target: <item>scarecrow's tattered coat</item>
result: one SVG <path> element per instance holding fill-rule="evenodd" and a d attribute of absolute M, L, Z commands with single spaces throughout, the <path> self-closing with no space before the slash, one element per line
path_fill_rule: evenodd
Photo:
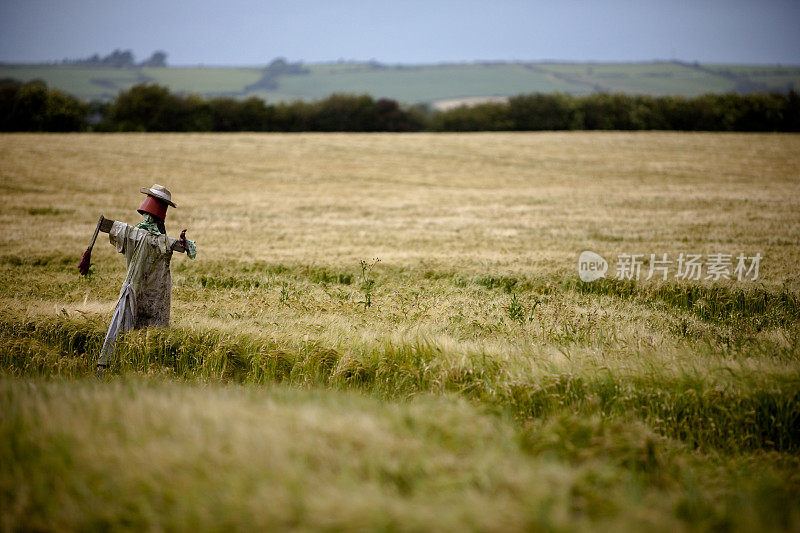
<path fill-rule="evenodd" d="M 141 224 L 135 227 L 115 220 L 109 234 L 110 240 L 118 252 L 125 255 L 127 263 L 127 275 L 122 287 L 109 330 L 102 348 L 98 364 L 107 364 L 114 349 L 114 343 L 121 332 L 150 326 L 165 327 L 169 325 L 171 296 L 171 285 L 170 262 L 172 255 L 172 245 L 176 240 L 156 231 L 149 230 Z"/>

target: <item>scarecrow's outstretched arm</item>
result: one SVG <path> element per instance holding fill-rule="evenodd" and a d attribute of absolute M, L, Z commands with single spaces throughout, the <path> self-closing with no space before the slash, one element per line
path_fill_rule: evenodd
<path fill-rule="evenodd" d="M 178 239 L 174 239 L 168 236 L 168 241 L 170 244 L 170 248 L 174 251 L 183 253 L 188 252 L 182 241 Z"/>
<path fill-rule="evenodd" d="M 170 247 L 173 251 L 178 252 L 185 253 L 187 250 L 183 245 L 180 240 L 168 238 L 168 242 L 170 243 Z M 110 232 L 115 221 L 107 218 L 103 218 L 100 224 L 100 231 L 106 233 Z"/>

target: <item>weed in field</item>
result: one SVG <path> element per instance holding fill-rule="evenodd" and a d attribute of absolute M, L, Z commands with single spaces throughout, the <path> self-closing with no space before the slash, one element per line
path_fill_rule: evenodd
<path fill-rule="evenodd" d="M 363 299 L 357 303 L 363 304 L 365 310 L 372 305 L 372 293 L 375 283 L 375 279 L 371 277 L 371 272 L 374 267 L 381 260 L 378 258 L 374 258 L 371 264 L 364 260 L 360 260 L 360 267 L 361 271 L 360 276 L 361 282 L 360 289 L 363 294 Z"/>
<path fill-rule="evenodd" d="M 533 301 L 532 305 L 526 305 L 517 297 L 516 293 L 513 293 L 506 308 L 509 318 L 513 321 L 524 326 L 526 322 L 533 322 L 536 307 L 541 301 L 535 298 Z"/>
<path fill-rule="evenodd" d="M 291 296 L 288 282 L 282 282 L 280 285 L 280 291 L 279 302 L 284 305 L 288 305 L 289 300 Z"/>

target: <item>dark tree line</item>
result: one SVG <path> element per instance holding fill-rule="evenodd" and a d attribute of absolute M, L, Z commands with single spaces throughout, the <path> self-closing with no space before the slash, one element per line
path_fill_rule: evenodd
<path fill-rule="evenodd" d="M 367 95 L 358 96 L 336 94 L 317 102 L 297 102 L 268 105 L 261 99 L 253 97 L 243 100 L 228 98 L 205 99 L 195 95 L 185 96 L 171 93 L 166 87 L 142 84 L 120 94 L 114 103 L 109 106 L 104 119 L 95 128 L 101 131 L 349 131 L 387 131 L 396 132 L 421 130 L 424 126 L 423 121 L 413 113 L 402 109 L 396 101 L 387 99 L 375 100 Z"/>
<path fill-rule="evenodd" d="M 147 59 L 137 64 L 132 50 L 122 50 L 116 49 L 112 53 L 102 57 L 98 54 L 94 54 L 88 58 L 78 59 L 66 59 L 61 62 L 65 64 L 86 65 L 118 68 L 147 67 L 167 67 L 166 63 L 167 53 L 163 51 L 156 51 Z"/>
<path fill-rule="evenodd" d="M 658 97 L 602 93 L 579 97 L 574 97 L 562 94 L 535 94 L 512 97 L 507 103 L 487 103 L 468 108 L 462 107 L 433 114 L 428 121 L 428 129 L 435 131 L 502 131 L 563 130 L 672 130 L 695 131 L 800 131 L 800 95 L 792 91 L 786 94 L 709 94 L 692 98 L 672 96 Z"/>
<path fill-rule="evenodd" d="M 90 106 L 59 90 L 48 89 L 44 82 L 36 81 L 25 84 L 12 80 L 0 80 L 0 131 L 47 131 L 54 132 L 83 131 L 88 128 L 88 116 L 90 112 Z"/>
<path fill-rule="evenodd" d="M 531 94 L 512 97 L 505 103 L 491 103 L 432 112 L 421 106 L 405 108 L 393 100 L 354 95 L 335 94 L 321 101 L 268 104 L 262 99 L 207 98 L 172 93 L 164 86 L 141 84 L 123 92 L 110 104 L 84 103 L 60 91 L 49 89 L 41 82 L 21 83 L 11 80 L 0 81 L 0 131 L 268 131 L 278 132 L 319 131 L 403 132 L 410 131 L 522 131 L 545 130 L 674 130 L 697 131 L 800 131 L 800 95 L 793 91 L 786 94 L 709 94 L 693 98 L 675 97 L 657 97 L 602 93 L 578 97 L 561 94 Z"/>

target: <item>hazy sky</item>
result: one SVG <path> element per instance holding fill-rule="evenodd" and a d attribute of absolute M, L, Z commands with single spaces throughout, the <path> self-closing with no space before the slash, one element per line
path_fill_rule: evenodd
<path fill-rule="evenodd" d="M 387 63 L 431 63 L 447 61 L 497 60 L 644 61 L 659 59 L 737 63 L 800 64 L 800 0 L 556 0 L 534 1 L 499 0 L 463 1 L 435 0 L 382 1 L 354 0 L 247 1 L 239 0 L 0 0 L 0 61 L 19 62 L 49 61 L 108 54 L 115 49 L 131 49 L 140 61 L 157 49 L 168 52 L 168 64 L 262 65 L 276 57 L 313 62 L 343 59 L 376 60 Z"/>

